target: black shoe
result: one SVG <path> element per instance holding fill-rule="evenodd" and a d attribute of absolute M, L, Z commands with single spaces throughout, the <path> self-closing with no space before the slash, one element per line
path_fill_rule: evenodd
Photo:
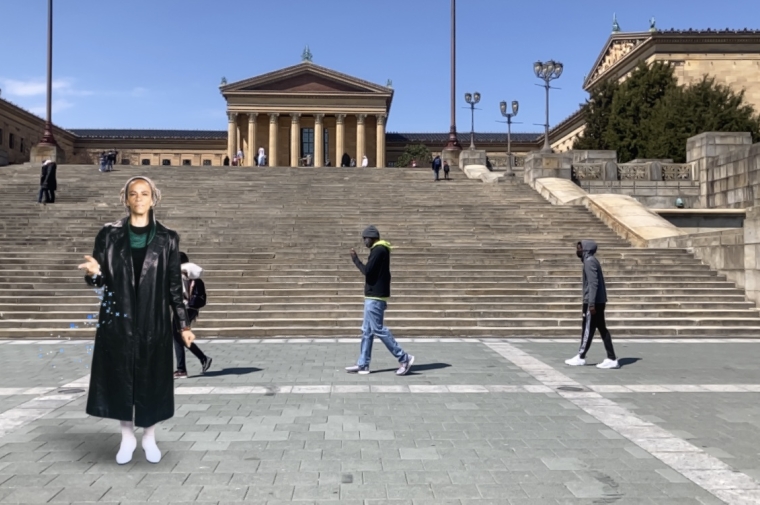
<path fill-rule="evenodd" d="M 207 356 L 205 360 L 202 364 L 202 374 L 204 374 L 208 371 L 211 366 L 212 362 L 212 358 L 208 356 Z"/>

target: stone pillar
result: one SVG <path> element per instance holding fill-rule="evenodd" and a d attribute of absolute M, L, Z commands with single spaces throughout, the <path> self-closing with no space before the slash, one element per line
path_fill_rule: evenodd
<path fill-rule="evenodd" d="M 356 166 L 360 167 L 362 163 L 362 159 L 365 153 L 365 124 L 366 114 L 357 114 L 357 126 L 356 159 Z"/>
<path fill-rule="evenodd" d="M 248 138 L 248 152 L 246 155 L 248 159 L 248 166 L 255 166 L 255 159 L 257 150 L 256 146 L 257 128 L 257 113 L 249 113 Z"/>
<path fill-rule="evenodd" d="M 744 259 L 745 281 L 744 287 L 747 298 L 752 301 L 758 306 L 760 306 L 760 206 L 746 208 L 746 214 L 743 227 L 744 229 Z"/>
<path fill-rule="evenodd" d="M 228 136 L 227 155 L 230 160 L 231 165 L 232 160 L 236 153 L 236 147 L 237 129 L 236 125 L 237 113 L 228 112 Z"/>
<path fill-rule="evenodd" d="M 324 135 L 323 122 L 324 114 L 315 114 L 315 138 L 314 161 L 314 167 L 322 167 L 324 164 Z"/>
<path fill-rule="evenodd" d="M 291 113 L 291 124 L 290 147 L 290 167 L 297 167 L 300 155 L 299 149 L 300 139 L 300 113 Z"/>
<path fill-rule="evenodd" d="M 385 159 L 386 150 L 385 143 L 385 129 L 386 115 L 377 115 L 376 138 L 376 167 L 381 168 L 385 167 L 386 160 Z"/>
<path fill-rule="evenodd" d="M 345 114 L 336 114 L 336 155 L 335 166 L 340 167 L 341 165 L 342 157 L 345 151 L 344 136 L 345 130 L 345 126 L 344 122 L 345 118 Z"/>
<path fill-rule="evenodd" d="M 552 177 L 571 180 L 572 176 L 572 170 L 573 154 L 571 151 L 563 153 L 553 153 L 531 152 L 525 157 L 524 176 L 524 181 L 533 187 L 533 182 L 537 179 L 548 177 Z"/>
<path fill-rule="evenodd" d="M 277 156 L 278 135 L 279 113 L 270 113 L 269 138 L 268 166 L 272 167 L 277 166 L 278 161 Z"/>
<path fill-rule="evenodd" d="M 686 149 L 687 163 L 692 163 L 692 178 L 699 181 L 700 189 L 700 204 L 703 209 L 715 208 L 714 201 L 713 185 L 718 157 L 742 146 L 748 146 L 752 144 L 751 133 L 727 133 L 705 132 L 688 139 Z"/>

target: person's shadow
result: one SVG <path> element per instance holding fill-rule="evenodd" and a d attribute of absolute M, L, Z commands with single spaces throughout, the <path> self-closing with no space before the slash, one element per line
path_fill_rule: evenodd
<path fill-rule="evenodd" d="M 262 369 L 254 367 L 242 367 L 238 368 L 226 368 L 221 370 L 209 371 L 204 374 L 195 377 L 210 377 L 233 376 L 239 376 L 246 375 L 257 372 L 261 371 Z"/>
<path fill-rule="evenodd" d="M 430 371 L 433 370 L 443 369 L 453 366 L 446 363 L 426 363 L 428 364 L 413 365 L 410 371 L 406 374 L 407 376 L 416 375 L 420 375 L 419 371 L 420 372 Z M 377 370 L 372 373 L 395 372 L 398 368 L 389 368 L 387 369 Z"/>
<path fill-rule="evenodd" d="M 619 358 L 618 361 L 620 368 L 622 368 L 626 366 L 634 364 L 639 361 L 643 359 L 642 358 L 634 357 L 629 357 L 627 358 Z"/>

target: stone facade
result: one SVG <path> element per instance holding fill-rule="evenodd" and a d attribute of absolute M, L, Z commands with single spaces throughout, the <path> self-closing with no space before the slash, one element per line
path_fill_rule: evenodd
<path fill-rule="evenodd" d="M 0 99 L 0 165 L 9 164 L 23 163 L 29 160 L 32 147 L 38 144 L 42 137 L 44 130 L 44 120 L 36 115 L 10 102 Z M 74 150 L 75 134 L 54 126 L 54 134 L 57 141 L 70 160 L 73 156 Z"/>

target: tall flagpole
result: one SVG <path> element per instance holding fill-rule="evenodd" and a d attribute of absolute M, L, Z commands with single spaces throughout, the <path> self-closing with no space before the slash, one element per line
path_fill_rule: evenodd
<path fill-rule="evenodd" d="M 53 0 L 48 0 L 48 20 L 47 67 L 47 90 L 46 119 L 44 133 L 40 145 L 56 146 L 57 144 L 53 135 L 52 112 L 52 72 L 53 32 Z"/>
<path fill-rule="evenodd" d="M 444 148 L 444 158 L 450 158 L 457 161 L 453 165 L 458 165 L 458 154 L 462 149 L 457 137 L 456 124 L 456 0 L 451 0 L 450 4 L 451 8 L 450 51 L 450 125 L 448 142 Z"/>

